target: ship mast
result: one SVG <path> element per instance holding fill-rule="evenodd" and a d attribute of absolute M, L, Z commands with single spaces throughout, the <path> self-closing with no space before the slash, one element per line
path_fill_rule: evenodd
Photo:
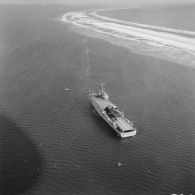
<path fill-rule="evenodd" d="M 99 93 L 102 98 L 102 99 L 106 100 L 110 99 L 109 98 L 108 94 L 104 91 L 104 83 L 102 81 L 101 86 L 101 91 L 100 89 Z"/>

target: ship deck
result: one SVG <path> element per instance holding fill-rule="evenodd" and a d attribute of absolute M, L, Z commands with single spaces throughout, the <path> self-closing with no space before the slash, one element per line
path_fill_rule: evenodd
<path fill-rule="evenodd" d="M 104 100 L 100 98 L 94 97 L 92 97 L 97 104 L 103 109 L 107 107 L 108 106 L 115 107 L 117 106 L 108 100 Z"/>

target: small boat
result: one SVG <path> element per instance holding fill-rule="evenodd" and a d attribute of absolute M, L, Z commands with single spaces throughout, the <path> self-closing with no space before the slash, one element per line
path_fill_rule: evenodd
<path fill-rule="evenodd" d="M 122 166 L 122 163 L 118 162 L 117 163 L 118 168 L 120 166 Z"/>
<path fill-rule="evenodd" d="M 90 94 L 90 99 L 92 104 L 94 108 L 101 117 L 116 131 L 121 138 L 129 137 L 137 135 L 136 134 L 136 130 L 133 126 L 133 123 L 127 119 L 125 118 L 124 113 L 119 110 L 116 105 L 111 102 L 108 95 L 105 91 L 104 88 L 103 83 L 100 85 L 102 86 L 101 90 L 97 93 L 91 91 Z"/>
<path fill-rule="evenodd" d="M 66 91 L 70 91 L 70 89 L 68 88 L 63 89 Z"/>

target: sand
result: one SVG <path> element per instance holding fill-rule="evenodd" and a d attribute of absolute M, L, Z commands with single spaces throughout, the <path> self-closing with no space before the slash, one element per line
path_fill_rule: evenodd
<path fill-rule="evenodd" d="M 62 21 L 72 25 L 69 26 L 77 27 L 73 29 L 82 34 L 102 39 L 111 43 L 119 45 L 128 48 L 133 53 L 137 53 L 161 59 L 165 59 L 172 62 L 176 62 L 179 64 L 189 66 L 195 68 L 195 32 L 189 31 L 185 31 L 173 29 L 154 26 L 143 24 L 138 24 L 114 19 L 99 15 L 98 13 L 104 9 L 99 10 L 91 10 L 74 12 L 68 13 L 63 16 Z"/>

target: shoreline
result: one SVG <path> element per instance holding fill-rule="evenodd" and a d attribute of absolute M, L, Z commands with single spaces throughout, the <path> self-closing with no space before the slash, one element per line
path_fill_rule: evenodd
<path fill-rule="evenodd" d="M 111 43 L 119 45 L 130 49 L 133 53 L 137 53 L 151 56 L 162 59 L 165 59 L 172 62 L 176 62 L 180 64 L 189 66 L 195 68 L 195 32 L 178 30 L 167 28 L 142 24 L 134 23 L 126 21 L 119 20 L 99 15 L 98 12 L 107 10 L 111 10 L 111 8 L 107 9 L 103 9 L 82 11 L 72 12 L 65 14 L 61 20 L 76 27 L 75 30 L 84 35 L 102 39 Z"/>

